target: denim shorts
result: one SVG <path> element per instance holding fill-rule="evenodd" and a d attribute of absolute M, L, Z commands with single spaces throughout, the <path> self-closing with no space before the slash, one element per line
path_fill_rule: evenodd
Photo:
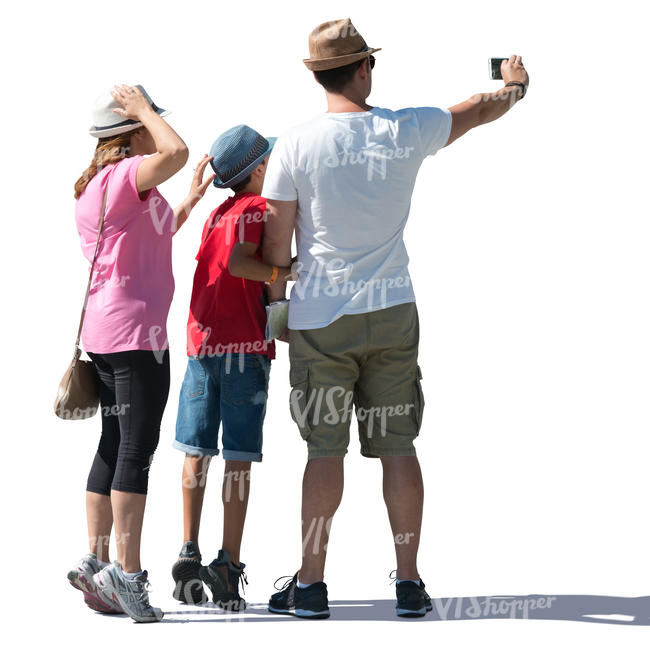
<path fill-rule="evenodd" d="M 266 355 L 240 353 L 221 356 L 204 357 L 192 356 L 188 358 L 188 365 L 180 393 L 174 447 L 191 455 L 215 456 L 219 453 L 218 433 L 221 424 L 223 456 L 225 460 L 244 461 L 262 461 L 263 423 L 265 415 L 271 361 Z"/>

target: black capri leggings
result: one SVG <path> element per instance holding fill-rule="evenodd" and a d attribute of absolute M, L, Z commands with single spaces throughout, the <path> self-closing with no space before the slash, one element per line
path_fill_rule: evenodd
<path fill-rule="evenodd" d="M 149 470 L 159 439 L 160 424 L 168 396 L 170 382 L 169 351 L 157 352 L 141 350 L 121 352 L 104 354 L 88 353 L 97 368 L 100 380 L 100 396 L 102 423 L 102 432 L 98 448 L 87 480 L 87 491 L 110 496 L 110 489 L 133 493 L 147 494 Z"/>

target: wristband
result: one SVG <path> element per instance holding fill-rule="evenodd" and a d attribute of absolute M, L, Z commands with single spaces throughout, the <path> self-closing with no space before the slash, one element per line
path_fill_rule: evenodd
<path fill-rule="evenodd" d="M 274 283 L 276 280 L 278 276 L 278 271 L 279 273 L 278 267 L 274 265 L 273 270 L 271 276 L 267 282 L 266 280 L 266 284 L 270 285 Z"/>
<path fill-rule="evenodd" d="M 512 81 L 505 84 L 505 87 L 518 86 L 522 89 L 522 93 L 519 99 L 523 99 L 526 93 L 527 89 L 524 83 L 516 81 Z"/>

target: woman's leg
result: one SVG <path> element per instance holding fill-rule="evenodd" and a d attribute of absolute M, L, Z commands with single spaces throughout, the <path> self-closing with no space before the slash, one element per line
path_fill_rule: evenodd
<path fill-rule="evenodd" d="M 109 544 L 113 521 L 110 492 L 117 461 L 120 439 L 120 429 L 115 407 L 116 403 L 115 384 L 112 367 L 101 355 L 91 353 L 90 356 L 94 363 L 98 373 L 100 382 L 100 399 L 102 426 L 102 431 L 97 451 L 88 477 L 86 497 L 86 511 L 90 554 L 94 553 L 99 561 L 109 562 Z"/>
<path fill-rule="evenodd" d="M 169 353 L 165 352 L 162 357 L 153 352 L 139 350 L 115 354 L 116 399 L 121 435 L 117 464 L 111 490 L 111 498 L 114 521 L 118 559 L 126 573 L 140 572 L 140 541 L 147 493 L 149 469 L 158 443 L 161 421 L 169 391 Z"/>
<path fill-rule="evenodd" d="M 86 507 L 89 543 L 89 552 L 95 554 L 100 562 L 110 562 L 109 557 L 109 543 L 113 522 L 113 518 L 111 500 L 110 496 L 87 491 L 86 494 Z"/>
<path fill-rule="evenodd" d="M 146 500 L 146 494 L 142 494 L 112 490 L 111 499 L 115 522 L 115 535 L 118 559 L 124 571 L 128 573 L 135 573 L 141 571 L 140 556 L 140 545 L 143 520 Z"/>

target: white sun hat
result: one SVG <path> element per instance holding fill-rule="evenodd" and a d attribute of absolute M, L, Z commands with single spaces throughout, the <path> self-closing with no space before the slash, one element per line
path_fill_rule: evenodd
<path fill-rule="evenodd" d="M 95 101 L 92 111 L 93 126 L 90 127 L 89 132 L 93 137 L 102 138 L 112 136 L 134 130 L 142 126 L 142 123 L 131 119 L 126 119 L 120 114 L 113 112 L 113 109 L 122 107 L 120 103 L 115 100 L 109 91 L 100 95 Z M 139 89 L 154 111 L 164 118 L 170 112 L 157 106 L 145 90 L 142 85 L 134 86 Z"/>

